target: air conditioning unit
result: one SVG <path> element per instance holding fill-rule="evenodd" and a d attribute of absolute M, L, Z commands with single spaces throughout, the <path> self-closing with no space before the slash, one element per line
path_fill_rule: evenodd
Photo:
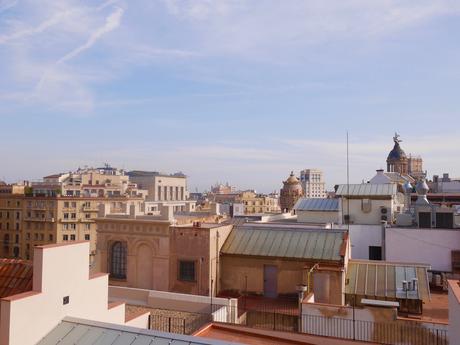
<path fill-rule="evenodd" d="M 388 209 L 384 207 L 381 208 L 381 213 L 382 215 L 386 215 L 388 213 Z"/>
<path fill-rule="evenodd" d="M 383 221 L 387 221 L 388 219 L 387 215 L 381 215 L 381 220 Z"/>

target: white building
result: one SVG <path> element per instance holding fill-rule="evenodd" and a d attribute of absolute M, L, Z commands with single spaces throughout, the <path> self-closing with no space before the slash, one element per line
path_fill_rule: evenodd
<path fill-rule="evenodd" d="M 393 223 L 396 213 L 402 212 L 404 208 L 404 195 L 397 192 L 397 185 L 392 183 L 388 184 L 371 184 L 361 184 L 339 185 L 336 192 L 336 196 L 340 197 L 342 201 L 341 205 L 344 219 L 344 223 L 359 224 L 381 224 L 383 220 L 389 223 Z"/>
<path fill-rule="evenodd" d="M 325 198 L 326 196 L 325 184 L 322 170 L 316 169 L 305 169 L 300 172 L 300 180 L 304 193 L 304 197 L 309 198 Z"/>
<path fill-rule="evenodd" d="M 139 188 L 147 190 L 148 192 L 145 204 L 145 212 L 153 214 L 160 211 L 162 206 L 173 206 L 174 212 L 189 212 L 195 210 L 196 200 L 190 200 L 187 184 L 187 177 L 183 173 L 167 174 L 163 174 L 158 172 L 140 171 L 132 171 L 127 173 L 131 182 L 136 183 L 139 187 Z"/>

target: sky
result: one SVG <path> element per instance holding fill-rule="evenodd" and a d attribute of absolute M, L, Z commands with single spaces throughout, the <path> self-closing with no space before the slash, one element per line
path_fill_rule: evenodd
<path fill-rule="evenodd" d="M 346 181 L 346 131 L 350 139 L 350 181 L 356 183 L 369 180 L 385 163 L 395 131 L 401 135 L 402 145 L 407 154 L 421 155 L 429 176 L 446 172 L 460 177 L 460 141 L 459 130 L 460 108 L 460 0 L 437 0 L 396 1 L 388 0 L 273 1 L 213 0 L 113 0 L 105 1 L 39 0 L 0 0 L 0 178 L 9 182 L 38 179 L 48 174 L 108 163 L 119 168 L 168 172 L 182 171 L 189 176 L 189 189 L 202 191 L 217 182 L 228 182 L 240 188 L 268 192 L 279 189 L 291 170 L 320 167 L 324 172 L 328 188 Z"/>

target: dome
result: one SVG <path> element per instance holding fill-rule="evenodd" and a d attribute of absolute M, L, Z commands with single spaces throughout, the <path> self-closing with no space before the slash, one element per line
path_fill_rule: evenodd
<path fill-rule="evenodd" d="M 407 157 L 403 149 L 400 147 L 399 142 L 395 142 L 393 149 L 390 152 L 388 156 L 387 160 L 391 161 L 394 160 L 398 160 L 407 159 Z"/>
<path fill-rule="evenodd" d="M 286 179 L 286 183 L 291 184 L 295 184 L 300 183 L 298 178 L 294 175 L 293 171 L 291 171 L 291 173 L 287 180 Z"/>

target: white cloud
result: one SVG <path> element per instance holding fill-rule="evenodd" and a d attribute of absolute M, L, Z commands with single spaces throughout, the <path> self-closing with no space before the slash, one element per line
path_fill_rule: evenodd
<path fill-rule="evenodd" d="M 107 17 L 103 26 L 93 31 L 85 43 L 70 52 L 57 61 L 58 63 L 62 63 L 71 59 L 75 57 L 91 47 L 100 39 L 105 35 L 116 29 L 120 25 L 124 10 L 118 7 Z"/>
<path fill-rule="evenodd" d="M 4 44 L 12 41 L 21 39 L 26 38 L 30 36 L 36 35 L 41 33 L 63 21 L 73 12 L 71 11 L 64 11 L 55 14 L 50 18 L 42 22 L 37 26 L 19 30 L 10 33 L 5 35 L 0 35 L 0 44 Z"/>

